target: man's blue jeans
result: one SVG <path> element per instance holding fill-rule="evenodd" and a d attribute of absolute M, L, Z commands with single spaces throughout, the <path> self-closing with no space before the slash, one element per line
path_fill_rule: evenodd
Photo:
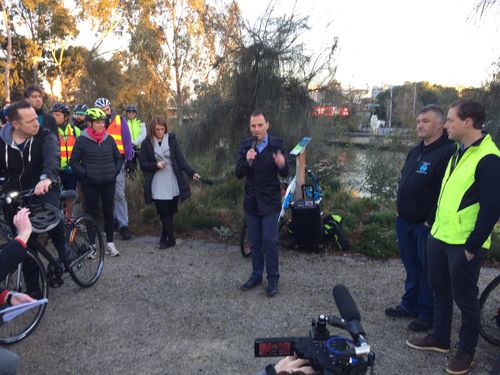
<path fill-rule="evenodd" d="M 267 276 L 268 280 L 279 280 L 278 251 L 278 243 L 279 237 L 278 222 L 279 212 L 267 215 L 258 216 L 246 214 L 247 226 L 249 232 L 252 262 L 252 279 L 262 279 L 263 275 L 264 265 L 266 266 Z"/>
<path fill-rule="evenodd" d="M 411 223 L 399 217 L 398 216 L 396 226 L 397 237 L 399 248 L 400 256 L 406 271 L 405 292 L 401 301 L 401 306 L 411 314 L 416 316 L 425 322 L 432 323 L 433 319 L 433 299 L 428 280 L 427 261 L 427 239 L 429 234 L 430 228 L 422 224 Z"/>

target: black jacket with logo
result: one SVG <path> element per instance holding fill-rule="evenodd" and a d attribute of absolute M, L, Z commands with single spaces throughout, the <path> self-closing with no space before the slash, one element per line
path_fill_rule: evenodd
<path fill-rule="evenodd" d="M 413 223 L 423 223 L 427 221 L 430 225 L 434 221 L 433 210 L 439 195 L 442 180 L 449 160 L 451 156 L 455 151 L 455 147 L 453 142 L 449 140 L 446 131 L 440 138 L 429 145 L 425 146 L 423 140 L 409 152 L 402 170 L 398 189 L 397 200 L 397 208 L 399 216 L 406 221 Z"/>

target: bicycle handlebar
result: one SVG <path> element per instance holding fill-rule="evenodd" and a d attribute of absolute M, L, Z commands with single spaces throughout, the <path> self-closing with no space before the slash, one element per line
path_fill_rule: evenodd
<path fill-rule="evenodd" d="M 11 191 L 5 194 L 0 195 L 0 202 L 4 202 L 10 205 L 11 204 L 21 199 L 32 197 L 34 194 L 34 188 L 29 189 L 20 191 Z"/>

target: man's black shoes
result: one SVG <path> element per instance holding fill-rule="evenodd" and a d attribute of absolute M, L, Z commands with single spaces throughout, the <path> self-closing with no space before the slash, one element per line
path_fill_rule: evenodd
<path fill-rule="evenodd" d="M 410 331 L 417 332 L 424 332 L 429 330 L 433 327 L 432 323 L 423 320 L 419 318 L 416 319 L 409 323 L 408 328 Z"/>
<path fill-rule="evenodd" d="M 415 316 L 410 313 L 400 305 L 399 305 L 385 309 L 385 314 L 390 317 L 395 318 L 414 318 Z"/>
<path fill-rule="evenodd" d="M 266 288 L 266 295 L 270 297 L 275 296 L 278 292 L 278 284 L 277 280 L 269 280 L 267 285 Z"/>
<path fill-rule="evenodd" d="M 262 283 L 262 279 L 258 279 L 250 278 L 249 280 L 240 286 L 240 289 L 245 291 L 248 290 L 252 289 Z"/>

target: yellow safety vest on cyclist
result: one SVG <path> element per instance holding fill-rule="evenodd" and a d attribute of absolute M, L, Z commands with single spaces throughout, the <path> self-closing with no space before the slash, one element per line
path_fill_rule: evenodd
<path fill-rule="evenodd" d="M 448 244 L 457 245 L 465 244 L 470 234 L 474 229 L 476 223 L 479 210 L 479 203 L 476 202 L 466 207 L 460 207 L 462 201 L 467 191 L 475 183 L 475 174 L 477 166 L 481 159 L 487 155 L 493 154 L 500 157 L 500 152 L 493 141 L 490 135 L 486 135 L 482 142 L 477 146 L 471 146 L 467 148 L 461 158 L 457 161 L 455 155 L 450 159 L 442 182 L 435 222 L 432 227 L 431 233 L 433 237 Z M 481 247 L 489 249 L 491 244 L 491 234 Z M 453 164 L 456 164 L 453 169 Z"/>
<path fill-rule="evenodd" d="M 80 129 L 74 128 L 70 125 L 66 123 L 66 126 L 63 130 L 60 126 L 58 129 L 58 132 L 60 148 L 60 168 L 63 169 L 67 166 L 77 137 L 80 135 Z"/>
<path fill-rule="evenodd" d="M 128 119 L 127 122 L 130 131 L 132 142 L 135 142 L 140 135 L 141 132 L 142 122 L 140 119 L 136 118 L 132 119 Z M 140 144 L 139 147 L 137 148 L 140 148 Z"/>

